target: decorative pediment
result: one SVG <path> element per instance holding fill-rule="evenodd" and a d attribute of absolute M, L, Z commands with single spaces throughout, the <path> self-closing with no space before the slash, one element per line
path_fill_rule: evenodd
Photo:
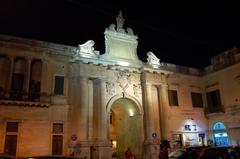
<path fill-rule="evenodd" d="M 121 10 L 116 18 L 116 24 L 112 24 L 107 28 L 106 29 L 104 33 L 105 35 L 105 53 L 100 57 L 105 60 L 111 61 L 117 65 L 124 66 L 128 66 L 139 67 L 143 63 L 138 59 L 137 52 L 137 47 L 138 43 L 137 38 L 138 38 L 134 33 L 132 29 L 130 28 L 125 29 L 124 26 L 124 22 L 125 20 L 122 15 L 122 14 Z"/>
<path fill-rule="evenodd" d="M 161 64 L 160 63 L 160 59 L 155 56 L 153 52 L 149 51 L 148 53 L 147 51 L 147 57 L 148 55 L 147 62 L 148 64 L 154 68 L 159 68 Z"/>

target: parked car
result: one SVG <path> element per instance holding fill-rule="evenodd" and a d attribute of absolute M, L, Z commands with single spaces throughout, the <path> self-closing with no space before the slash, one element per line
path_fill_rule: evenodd
<path fill-rule="evenodd" d="M 203 150 L 207 148 L 207 146 L 194 146 L 190 147 L 182 148 L 175 150 L 177 151 L 172 152 L 169 154 L 169 158 L 182 159 L 198 159 L 200 154 L 201 154 Z"/>
<path fill-rule="evenodd" d="M 16 157 L 11 155 L 4 154 L 0 154 L 0 159 L 16 159 Z"/>
<path fill-rule="evenodd" d="M 58 155 L 60 156 L 56 155 L 50 155 L 48 156 L 34 156 L 23 158 L 26 159 L 74 159 L 74 157 L 70 156 L 62 156 Z"/>
<path fill-rule="evenodd" d="M 23 159 L 89 159 L 87 157 L 75 158 L 77 157 L 69 156 L 55 155 L 51 155 L 47 156 L 36 156 L 26 157 Z"/>
<path fill-rule="evenodd" d="M 204 149 L 201 155 L 200 154 L 200 159 L 220 159 L 218 158 L 225 159 L 240 159 L 240 148 L 238 147 L 210 147 L 205 149 Z"/>

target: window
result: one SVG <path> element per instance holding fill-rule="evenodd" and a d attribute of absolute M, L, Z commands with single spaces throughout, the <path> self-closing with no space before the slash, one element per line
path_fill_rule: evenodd
<path fill-rule="evenodd" d="M 201 93 L 197 93 L 191 92 L 192 102 L 192 106 L 195 107 L 203 107 L 202 94 Z"/>
<path fill-rule="evenodd" d="M 57 95 L 63 95 L 64 93 L 64 76 L 55 76 L 55 81 L 54 94 Z"/>
<path fill-rule="evenodd" d="M 14 73 L 12 75 L 12 80 L 11 91 L 10 98 L 15 100 L 19 100 L 21 99 L 23 94 L 24 78 L 24 74 Z"/>
<path fill-rule="evenodd" d="M 53 132 L 54 134 L 63 133 L 63 124 L 61 123 L 54 123 L 53 126 Z"/>
<path fill-rule="evenodd" d="M 178 106 L 178 98 L 177 91 L 175 90 L 168 90 L 169 104 L 171 106 Z"/>
<path fill-rule="evenodd" d="M 221 103 L 220 93 L 219 90 L 214 90 L 216 91 L 207 92 L 207 101 L 208 105 L 207 109 L 207 113 L 215 113 L 224 112 L 224 110 Z"/>
<path fill-rule="evenodd" d="M 221 101 L 220 94 L 219 90 L 214 90 L 216 91 L 207 92 L 207 97 L 208 107 L 221 107 Z"/>
<path fill-rule="evenodd" d="M 62 155 L 63 147 L 63 123 L 53 123 L 52 132 L 52 155 Z"/>
<path fill-rule="evenodd" d="M 6 127 L 5 143 L 4 146 L 4 153 L 8 154 L 9 155 L 14 155 L 14 156 L 16 155 L 17 143 L 18 126 L 18 122 L 7 122 Z"/>
<path fill-rule="evenodd" d="M 18 132 L 18 122 L 7 122 L 6 132 Z"/>

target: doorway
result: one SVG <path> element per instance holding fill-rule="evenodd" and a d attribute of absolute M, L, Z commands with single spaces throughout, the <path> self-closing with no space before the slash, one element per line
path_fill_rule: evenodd
<path fill-rule="evenodd" d="M 6 154 L 15 156 L 16 155 L 17 141 L 17 135 L 7 135 L 5 136 L 5 140 L 4 153 Z"/>
<path fill-rule="evenodd" d="M 217 146 L 227 146 L 229 145 L 228 140 L 228 136 L 225 125 L 221 122 L 218 122 L 213 125 L 213 130 L 214 144 Z"/>

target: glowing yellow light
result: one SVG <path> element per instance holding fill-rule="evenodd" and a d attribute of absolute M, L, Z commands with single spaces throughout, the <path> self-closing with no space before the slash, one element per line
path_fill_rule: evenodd
<path fill-rule="evenodd" d="M 117 141 L 112 141 L 112 147 L 115 148 L 117 147 Z"/>
<path fill-rule="evenodd" d="M 129 115 L 130 117 L 134 116 L 134 110 L 133 109 L 129 109 Z"/>

